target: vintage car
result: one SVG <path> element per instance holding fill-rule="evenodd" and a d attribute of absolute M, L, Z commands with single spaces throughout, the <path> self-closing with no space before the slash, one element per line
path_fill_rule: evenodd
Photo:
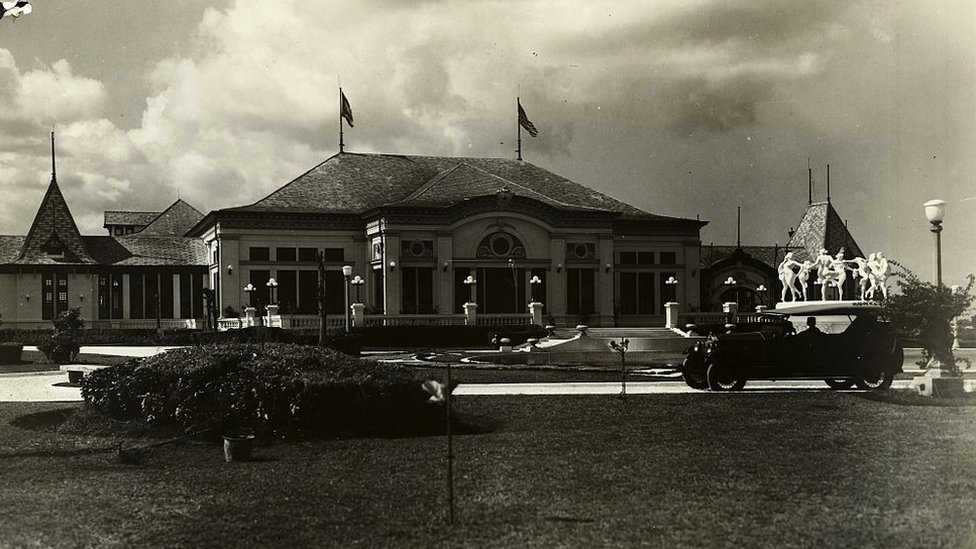
<path fill-rule="evenodd" d="M 868 304 L 847 304 L 811 303 L 804 307 L 792 307 L 788 314 L 774 311 L 763 313 L 749 332 L 736 331 L 732 325 L 727 333 L 710 335 L 685 351 L 687 356 L 682 365 L 682 377 L 691 388 L 721 391 L 741 390 L 749 379 L 822 379 L 833 389 L 847 389 L 855 385 L 861 389 L 882 390 L 891 386 L 894 375 L 902 371 L 903 350 L 891 325 L 879 319 L 880 307 Z M 805 321 L 809 318 L 830 320 L 826 324 L 834 328 L 837 333 L 824 333 L 817 330 L 797 331 L 791 317 Z"/>

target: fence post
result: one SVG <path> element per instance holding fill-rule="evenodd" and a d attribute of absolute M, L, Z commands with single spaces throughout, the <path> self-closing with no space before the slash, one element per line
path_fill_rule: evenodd
<path fill-rule="evenodd" d="M 476 316 L 477 303 L 471 302 L 467 302 L 464 304 L 465 322 L 466 325 L 476 325 Z"/>
<path fill-rule="evenodd" d="M 678 317 L 678 308 L 679 304 L 676 302 L 665 302 L 666 322 L 665 328 L 673 328 L 677 327 Z"/>
<path fill-rule="evenodd" d="M 366 307 L 364 303 L 354 303 L 351 305 L 352 309 L 352 325 L 355 327 L 363 327 L 365 324 L 365 307 Z"/>
<path fill-rule="evenodd" d="M 542 326 L 543 324 L 542 317 L 543 307 L 543 303 L 539 302 L 530 302 L 528 305 L 532 324 Z"/>

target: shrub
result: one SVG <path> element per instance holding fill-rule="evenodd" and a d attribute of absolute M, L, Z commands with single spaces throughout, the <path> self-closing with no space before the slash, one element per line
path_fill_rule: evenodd
<path fill-rule="evenodd" d="M 74 360 L 80 350 L 79 335 L 84 326 L 80 308 L 74 308 L 59 314 L 53 321 L 53 333 L 49 339 L 38 345 L 38 349 L 43 352 L 49 361 L 58 364 L 62 364 Z"/>
<path fill-rule="evenodd" d="M 19 343 L 11 342 L 0 343 L 0 364 L 17 364 L 20 362 L 22 353 L 23 345 Z"/>
<path fill-rule="evenodd" d="M 92 372 L 83 381 L 82 395 L 89 406 L 114 419 L 174 423 L 188 429 L 214 427 L 226 431 L 251 429 L 278 437 L 299 438 L 340 435 L 345 433 L 383 435 L 405 434 L 412 431 L 433 432 L 439 424 L 440 410 L 427 404 L 428 396 L 421 387 L 421 379 L 402 366 L 363 361 L 332 350 L 288 344 L 230 344 L 179 349 Z"/>
<path fill-rule="evenodd" d="M 955 358 L 952 351 L 953 334 L 951 324 L 953 320 L 969 309 L 974 299 L 972 292 L 974 281 L 973 275 L 969 275 L 966 287 L 952 288 L 923 281 L 915 274 L 896 262 L 891 262 L 901 269 L 898 273 L 900 293 L 889 297 L 882 302 L 885 315 L 902 338 L 916 341 L 923 349 L 923 361 L 919 364 L 925 369 L 932 363 L 931 359 L 936 359 L 943 369 L 954 375 L 962 373 L 956 363 L 968 361 Z"/>

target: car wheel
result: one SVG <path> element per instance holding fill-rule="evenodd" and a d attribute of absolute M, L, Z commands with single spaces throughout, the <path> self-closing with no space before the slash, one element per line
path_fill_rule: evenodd
<path fill-rule="evenodd" d="M 826 379 L 825 381 L 828 386 L 833 389 L 838 390 L 849 389 L 855 384 L 855 380 L 852 378 L 840 378 L 836 379 Z"/>
<path fill-rule="evenodd" d="M 682 367 L 682 378 L 689 387 L 700 390 L 708 389 L 707 374 L 704 361 L 696 357 L 690 357 L 684 360 Z"/>
<path fill-rule="evenodd" d="M 885 390 L 889 388 L 893 381 L 894 375 L 891 370 L 882 370 L 880 369 L 856 378 L 855 382 L 858 388 L 866 390 Z"/>
<path fill-rule="evenodd" d="M 707 380 L 709 388 L 715 391 L 737 391 L 742 389 L 746 383 L 746 379 L 740 375 L 734 367 L 720 363 L 713 363 L 708 367 L 707 374 Z"/>

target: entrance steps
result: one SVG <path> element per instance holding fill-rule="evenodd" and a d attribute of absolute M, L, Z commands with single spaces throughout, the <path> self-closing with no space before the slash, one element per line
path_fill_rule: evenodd
<path fill-rule="evenodd" d="M 681 336 L 671 329 L 662 327 L 591 327 L 587 329 L 587 336 L 594 338 L 611 340 L 609 339 L 619 340 L 620 338 L 633 339 L 637 338 L 644 339 L 669 339 Z M 576 336 L 579 332 L 574 328 L 555 328 L 553 338 L 556 339 L 568 339 Z"/>

